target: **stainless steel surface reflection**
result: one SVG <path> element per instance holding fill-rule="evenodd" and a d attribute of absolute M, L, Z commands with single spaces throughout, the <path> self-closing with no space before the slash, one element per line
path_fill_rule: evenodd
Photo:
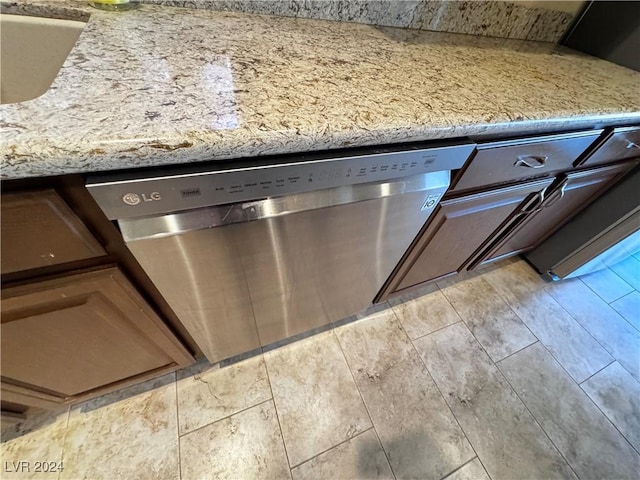
<path fill-rule="evenodd" d="M 357 313 L 372 304 L 373 299 L 447 188 L 450 172 L 433 172 L 391 182 L 353 185 L 228 206 L 206 208 L 180 213 L 118 222 L 130 249 L 198 343 L 209 360 L 213 362 L 301 333 Z"/>

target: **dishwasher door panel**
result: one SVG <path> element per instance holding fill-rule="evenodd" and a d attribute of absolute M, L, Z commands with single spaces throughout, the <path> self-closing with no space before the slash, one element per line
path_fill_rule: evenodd
<path fill-rule="evenodd" d="M 188 234 L 129 242 L 128 247 L 182 322 L 208 359 L 213 362 L 260 347 L 242 264 L 238 232 L 231 228 L 215 228 L 190 232 Z"/>
<path fill-rule="evenodd" d="M 355 314 L 370 306 L 378 291 L 404 253 L 426 219 L 429 212 L 421 210 L 426 194 L 418 192 L 267 219 L 242 225 L 244 235 L 241 241 L 242 260 L 261 344 L 266 345 Z"/>
<path fill-rule="evenodd" d="M 438 172 L 392 183 L 335 189 L 255 203 L 237 204 L 163 216 L 124 221 L 120 224 L 129 248 L 211 362 L 215 362 L 331 323 L 357 313 L 368 307 L 430 214 L 448 185 L 449 172 Z"/>

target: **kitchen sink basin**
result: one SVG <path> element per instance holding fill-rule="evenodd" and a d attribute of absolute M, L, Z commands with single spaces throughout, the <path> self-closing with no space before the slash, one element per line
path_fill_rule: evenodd
<path fill-rule="evenodd" d="M 51 85 L 86 24 L 86 22 L 36 17 L 2 14 L 0 18 L 0 104 L 20 102 L 33 99 L 45 93 Z"/>

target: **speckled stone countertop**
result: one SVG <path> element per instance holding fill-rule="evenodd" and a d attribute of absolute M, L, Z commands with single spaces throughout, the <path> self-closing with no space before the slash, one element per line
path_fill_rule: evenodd
<path fill-rule="evenodd" d="M 485 134 L 517 134 L 534 131 L 578 129 L 604 125 L 640 123 L 640 74 L 554 45 L 326 21 L 144 5 L 127 13 L 104 13 L 68 0 L 53 3 L 31 1 L 25 7 L 5 2 L 5 10 L 67 17 L 91 15 L 85 29 L 50 90 L 41 97 L 23 103 L 0 105 L 0 147 L 3 179 L 9 179 L 182 163 Z"/>

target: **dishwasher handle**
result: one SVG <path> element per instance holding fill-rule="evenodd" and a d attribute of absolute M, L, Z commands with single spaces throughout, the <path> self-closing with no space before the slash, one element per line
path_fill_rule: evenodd
<path fill-rule="evenodd" d="M 425 202 L 423 209 L 430 209 L 435 207 L 439 198 L 449 186 L 450 178 L 450 171 L 441 171 L 421 174 L 389 182 L 366 183 L 332 188 L 283 196 L 196 209 L 147 217 L 118 220 L 121 232 L 126 242 L 152 238 L 158 238 L 237 223 L 253 221 L 369 200 L 380 199 L 396 195 L 414 192 L 430 192 L 429 201 Z"/>

